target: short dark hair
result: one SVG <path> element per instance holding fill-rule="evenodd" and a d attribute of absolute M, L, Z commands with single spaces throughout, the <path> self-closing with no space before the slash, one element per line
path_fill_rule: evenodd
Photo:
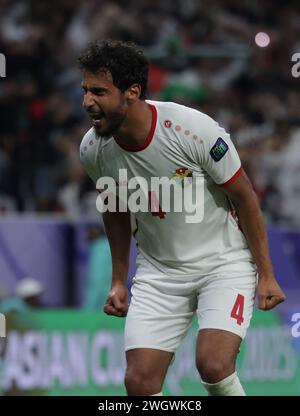
<path fill-rule="evenodd" d="M 118 41 L 106 41 L 96 41 L 89 44 L 86 50 L 79 56 L 78 61 L 80 69 L 96 73 L 100 71 L 110 72 L 112 76 L 114 85 L 123 92 L 133 84 L 136 83 L 141 85 L 141 92 L 140 99 L 146 99 L 149 64 L 148 60 L 143 53 L 134 43 Z"/>

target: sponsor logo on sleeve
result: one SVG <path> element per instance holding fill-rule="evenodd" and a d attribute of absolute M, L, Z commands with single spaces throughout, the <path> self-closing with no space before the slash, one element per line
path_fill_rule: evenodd
<path fill-rule="evenodd" d="M 228 150 L 228 146 L 226 142 L 220 137 L 219 137 L 213 147 L 211 148 L 210 153 L 211 156 L 215 162 L 217 162 L 221 160 Z"/>

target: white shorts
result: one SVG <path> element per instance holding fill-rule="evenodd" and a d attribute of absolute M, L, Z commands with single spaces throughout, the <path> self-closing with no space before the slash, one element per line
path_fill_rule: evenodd
<path fill-rule="evenodd" d="M 173 279 L 160 271 L 144 259 L 139 266 L 133 281 L 131 301 L 125 324 L 125 350 L 140 348 L 152 348 L 171 352 L 175 352 L 187 332 L 195 313 L 197 313 L 199 329 L 212 328 L 229 331 L 243 338 L 245 337 L 252 315 L 257 279 L 257 273 L 226 275 L 217 275 L 185 280 Z"/>

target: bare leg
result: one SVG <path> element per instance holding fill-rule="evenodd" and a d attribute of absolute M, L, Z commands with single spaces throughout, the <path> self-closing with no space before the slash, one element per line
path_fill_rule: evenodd
<path fill-rule="evenodd" d="M 131 396 L 151 395 L 161 392 L 163 384 L 166 374 L 174 353 L 164 351 L 156 349 L 144 348 L 139 348 L 137 349 L 133 349 L 126 352 L 127 367 L 125 377 L 125 386 L 127 390 L 127 394 Z"/>
<path fill-rule="evenodd" d="M 238 354 L 241 341 L 241 338 L 237 335 L 228 331 L 213 329 L 204 329 L 199 331 L 197 342 L 196 355 L 196 365 L 204 385 L 210 394 L 215 395 L 244 395 L 243 389 L 235 372 L 237 354 Z"/>

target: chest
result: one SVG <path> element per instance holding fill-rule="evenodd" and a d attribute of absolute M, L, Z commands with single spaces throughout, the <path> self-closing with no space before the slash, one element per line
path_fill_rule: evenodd
<path fill-rule="evenodd" d="M 203 176 L 206 174 L 199 165 L 194 161 L 179 147 L 172 143 L 167 145 L 162 141 L 157 140 L 154 145 L 140 152 L 129 152 L 119 148 L 117 146 L 113 146 L 104 153 L 100 162 L 102 175 L 110 177 L 119 183 L 130 180 L 134 178 L 142 178 L 146 180 L 148 184 L 155 178 L 182 179 L 187 176 Z"/>

